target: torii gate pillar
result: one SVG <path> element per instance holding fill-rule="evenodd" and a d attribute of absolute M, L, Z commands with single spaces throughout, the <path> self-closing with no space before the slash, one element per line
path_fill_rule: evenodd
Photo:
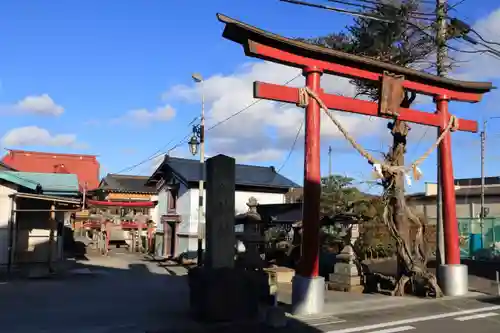
<path fill-rule="evenodd" d="M 310 99 L 305 111 L 305 140 L 304 163 L 304 186 L 302 242 L 302 253 L 297 272 L 292 282 L 292 312 L 299 314 L 314 314 L 323 312 L 325 292 L 325 279 L 319 275 L 319 260 L 320 208 L 321 184 L 320 155 L 320 106 L 316 100 Z M 320 92 L 320 79 L 323 71 L 316 67 L 306 67 L 303 71 L 306 81 L 306 86 L 314 92 Z"/>
<path fill-rule="evenodd" d="M 439 145 L 439 150 L 441 182 L 438 186 L 441 186 L 443 195 L 442 216 L 443 214 L 443 228 L 445 243 L 445 263 L 438 266 L 438 283 L 446 296 L 462 296 L 468 294 L 468 266 L 461 264 L 459 244 L 459 234 L 456 210 L 456 203 L 455 188 L 453 170 L 451 137 L 448 133 L 443 139 Z M 441 121 L 440 131 L 442 131 L 447 125 L 450 118 L 450 114 L 448 109 L 449 97 L 445 95 L 439 95 L 435 97 L 436 109 Z"/>

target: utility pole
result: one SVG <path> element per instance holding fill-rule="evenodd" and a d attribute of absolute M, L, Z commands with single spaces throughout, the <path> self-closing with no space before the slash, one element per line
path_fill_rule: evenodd
<path fill-rule="evenodd" d="M 487 120 L 484 120 L 483 124 L 483 128 L 480 134 L 481 144 L 481 182 L 480 205 L 480 217 L 481 243 L 481 248 L 483 248 L 484 242 L 483 232 L 484 226 L 484 220 L 485 192 L 485 152 L 486 132 Z"/>
<path fill-rule="evenodd" d="M 436 65 L 437 69 L 437 75 L 442 77 L 446 76 L 447 67 L 446 69 L 447 49 L 446 43 L 447 27 L 447 0 L 436 0 L 436 14 L 437 34 L 436 38 L 437 46 L 437 61 Z M 440 150 L 438 147 L 437 154 L 437 201 L 436 206 L 437 210 L 436 215 L 437 220 L 436 223 L 436 238 L 437 249 L 436 258 L 438 267 L 445 264 L 444 232 L 443 228 L 442 211 L 442 199 L 440 154 Z M 437 136 L 441 135 L 441 128 L 437 127 Z"/>
<path fill-rule="evenodd" d="M 331 181 L 332 173 L 332 148 L 330 145 L 328 150 L 329 164 L 329 170 L 328 168 L 329 172 L 328 174 L 329 178 L 329 181 Z"/>
<path fill-rule="evenodd" d="M 485 207 L 485 158 L 486 153 L 485 149 L 486 143 L 486 133 L 488 122 L 489 120 L 500 119 L 499 115 L 494 117 L 489 117 L 483 121 L 483 128 L 480 134 L 481 146 L 481 181 L 480 204 L 480 213 L 479 217 L 481 233 L 481 248 L 484 244 L 484 238 L 483 234 L 484 228 L 484 220 L 486 216 Z"/>

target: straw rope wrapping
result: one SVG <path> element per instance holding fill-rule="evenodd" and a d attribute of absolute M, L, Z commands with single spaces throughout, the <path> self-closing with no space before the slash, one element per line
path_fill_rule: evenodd
<path fill-rule="evenodd" d="M 333 112 L 329 110 L 325 104 L 318 95 L 318 94 L 307 87 L 299 88 L 299 100 L 297 106 L 305 108 L 309 103 L 309 96 L 316 100 L 320 106 L 336 126 L 338 129 L 354 148 L 373 165 L 377 164 L 381 166 L 382 170 L 392 174 L 395 174 L 400 172 L 405 173 L 409 171 L 416 173 L 420 164 L 427 159 L 429 155 L 433 152 L 443 139 L 448 132 L 452 132 L 458 130 L 458 119 L 453 115 L 450 116 L 449 122 L 436 141 L 423 155 L 412 163 L 410 167 L 402 166 L 392 166 L 384 162 L 378 160 L 374 157 L 359 144 L 356 141 L 347 131 L 338 120 L 334 117 Z"/>

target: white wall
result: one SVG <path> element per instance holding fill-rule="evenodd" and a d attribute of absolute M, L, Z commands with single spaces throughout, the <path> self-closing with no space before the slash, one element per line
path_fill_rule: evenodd
<path fill-rule="evenodd" d="M 176 206 L 176 212 L 180 215 L 181 221 L 178 225 L 176 231 L 177 236 L 176 255 L 189 251 L 197 251 L 198 215 L 198 196 L 199 192 L 198 188 L 188 189 L 185 185 L 181 183 L 179 188 Z M 248 211 L 247 203 L 250 197 L 255 197 L 260 204 L 274 204 L 285 203 L 285 194 L 242 191 L 235 192 L 235 214 L 243 213 Z M 161 215 L 167 214 L 168 208 L 168 198 L 167 187 L 165 186 L 159 189 L 158 198 L 158 203 L 156 212 L 158 220 L 160 222 Z M 162 232 L 163 224 L 157 222 L 157 231 Z M 205 212 L 203 212 L 201 223 L 205 224 Z M 204 193 L 204 208 L 206 204 L 206 190 Z"/>
<path fill-rule="evenodd" d="M 8 196 L 17 192 L 15 186 L 10 184 L 0 184 L 0 264 L 7 264 L 8 260 L 9 225 L 9 221 L 11 217 L 12 202 L 12 198 Z"/>
<path fill-rule="evenodd" d="M 157 205 L 152 209 L 150 211 L 151 218 L 155 225 L 156 229 L 156 230 L 161 232 L 163 230 L 163 226 L 161 223 L 161 218 L 163 205 L 162 198 L 165 194 L 165 190 L 164 189 L 162 194 L 162 190 L 160 190 L 158 194 L 154 196 L 150 197 L 152 201 L 155 200 L 157 201 Z"/>
<path fill-rule="evenodd" d="M 235 191 L 235 215 L 237 214 L 244 213 L 248 211 L 248 206 L 246 205 L 250 197 L 256 197 L 258 204 L 274 204 L 285 203 L 285 194 L 273 193 L 254 192 L 246 191 Z M 199 189 L 190 189 L 190 194 L 191 198 L 190 203 L 190 227 L 189 231 L 192 235 L 197 233 L 198 219 L 198 199 Z M 204 198 L 203 207 L 206 208 L 206 191 L 204 191 Z M 202 217 L 201 223 L 205 223 L 205 212 L 204 210 Z"/>
<path fill-rule="evenodd" d="M 184 187 L 183 195 L 180 195 L 177 204 L 177 212 L 182 216 L 182 222 L 177 233 L 185 236 L 178 239 L 178 245 L 176 251 L 176 255 L 186 252 L 192 252 L 197 250 L 198 213 L 198 199 L 199 189 L 195 188 L 189 191 Z M 246 204 L 250 197 L 255 197 L 260 204 L 274 204 L 285 203 L 285 194 L 242 191 L 237 191 L 235 194 L 235 214 L 244 213 L 248 211 L 248 207 Z M 201 223 L 205 224 L 205 212 L 203 212 Z M 204 193 L 204 201 L 203 206 L 206 207 L 206 190 Z"/>
<path fill-rule="evenodd" d="M 188 188 L 184 184 L 180 184 L 176 206 L 176 210 L 179 215 L 181 219 L 181 223 L 178 225 L 177 234 L 189 235 L 194 229 L 196 233 L 196 227 L 191 226 L 192 210 L 191 208 L 192 206 L 193 197 Z M 197 198 L 195 198 L 196 201 L 197 203 Z"/>

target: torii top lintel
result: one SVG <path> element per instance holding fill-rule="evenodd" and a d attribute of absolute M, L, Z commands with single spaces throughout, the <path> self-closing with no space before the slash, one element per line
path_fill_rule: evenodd
<path fill-rule="evenodd" d="M 309 68 L 317 68 L 323 72 L 349 78 L 382 82 L 385 73 L 402 76 L 400 83 L 401 87 L 407 90 L 435 97 L 467 102 L 477 102 L 481 100 L 483 94 L 488 92 L 494 88 L 490 82 L 469 82 L 440 77 L 408 68 L 386 63 L 369 58 L 358 56 L 335 50 L 300 42 L 265 31 L 218 13 L 217 18 L 226 25 L 222 37 L 243 45 L 246 55 L 302 69 Z M 367 101 L 325 93 L 321 89 L 316 92 L 326 105 L 330 109 L 379 117 L 388 117 L 379 113 L 379 103 Z M 260 82 L 254 82 L 254 97 L 258 98 L 298 104 L 299 100 L 298 88 Z M 436 114 L 403 108 L 399 108 L 397 119 L 420 124 L 442 128 L 443 124 L 441 117 Z M 458 119 L 458 131 L 477 132 L 479 126 L 475 120 Z"/>
<path fill-rule="evenodd" d="M 380 80 L 383 73 L 388 72 L 399 75 L 403 75 L 405 79 L 403 87 L 409 90 L 432 96 L 443 95 L 452 100 L 471 102 L 477 102 L 481 100 L 481 95 L 490 91 L 493 87 L 490 82 L 474 82 L 462 81 L 441 77 L 412 69 L 378 61 L 370 58 L 355 55 L 294 40 L 265 31 L 221 14 L 217 14 L 219 21 L 226 24 L 223 34 L 225 38 L 243 45 L 247 56 L 254 57 L 299 68 L 316 66 L 320 68 L 326 73 L 345 77 L 376 81 Z"/>

